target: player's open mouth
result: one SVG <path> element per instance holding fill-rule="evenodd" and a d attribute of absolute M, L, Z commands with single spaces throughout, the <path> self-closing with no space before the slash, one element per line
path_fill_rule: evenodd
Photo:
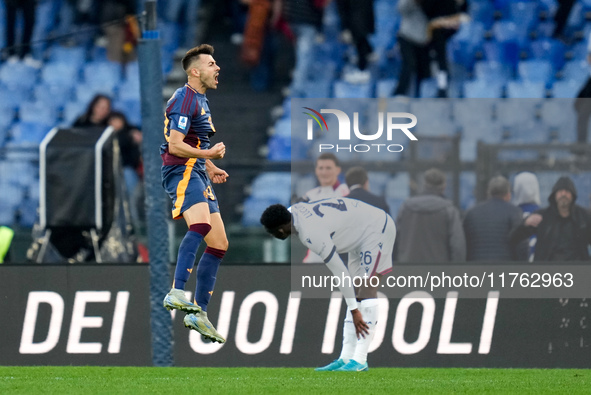
<path fill-rule="evenodd" d="M 218 83 L 218 78 L 219 74 L 216 74 L 214 77 L 215 82 Z"/>

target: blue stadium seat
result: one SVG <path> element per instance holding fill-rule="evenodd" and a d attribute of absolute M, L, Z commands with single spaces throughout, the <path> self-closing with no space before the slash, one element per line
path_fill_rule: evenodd
<path fill-rule="evenodd" d="M 113 105 L 113 109 L 118 110 L 124 113 L 128 121 L 132 125 L 140 127 L 142 123 L 141 112 L 141 103 L 139 99 L 135 100 L 133 98 L 129 100 L 122 100 L 116 101 Z"/>
<path fill-rule="evenodd" d="M 404 200 L 410 196 L 410 178 L 408 173 L 399 173 L 386 182 L 384 193 L 387 200 L 388 199 L 399 199 Z"/>
<path fill-rule="evenodd" d="M 492 120 L 494 108 L 494 104 L 498 101 L 494 99 L 464 100 L 455 100 L 453 103 L 453 108 L 452 110 L 453 118 L 458 124 L 463 125 L 469 124 L 481 120 L 488 121 Z"/>
<path fill-rule="evenodd" d="M 387 183 L 391 177 L 390 173 L 388 172 L 369 171 L 368 173 L 369 185 L 370 191 L 375 194 L 379 196 L 383 196 L 385 188 Z"/>
<path fill-rule="evenodd" d="M 512 68 L 515 68 L 520 58 L 520 50 L 518 42 L 514 40 L 502 42 L 490 41 L 483 43 L 483 49 L 485 54 L 485 58 L 489 61 L 493 61 L 508 65 Z"/>
<path fill-rule="evenodd" d="M 86 48 L 80 46 L 66 47 L 59 45 L 55 45 L 50 48 L 50 55 L 49 57 L 50 63 L 64 63 L 72 65 L 78 69 L 80 69 L 86 61 L 87 53 Z"/>
<path fill-rule="evenodd" d="M 284 117 L 277 120 L 274 126 L 274 135 L 277 136 L 287 137 L 291 137 L 291 118 L 289 117 Z"/>
<path fill-rule="evenodd" d="M 9 87 L 25 89 L 32 89 L 37 81 L 38 70 L 22 62 L 10 63 L 5 61 L 0 68 L 0 82 Z"/>
<path fill-rule="evenodd" d="M 536 118 L 539 100 L 521 100 L 507 99 L 498 101 L 496 105 L 496 119 L 504 126 L 510 126 L 522 123 Z"/>
<path fill-rule="evenodd" d="M 250 188 L 251 190 L 251 197 L 258 199 L 273 199 L 285 205 L 288 205 L 291 197 L 291 189 L 292 181 L 290 172 L 262 172 L 253 181 Z"/>
<path fill-rule="evenodd" d="M 433 78 L 429 78 L 427 79 L 423 79 L 420 86 L 419 91 L 419 97 L 424 98 L 433 98 L 437 97 L 438 90 L 436 80 Z"/>
<path fill-rule="evenodd" d="M 494 7 L 492 3 L 488 0 L 474 0 L 469 3 L 469 14 L 473 20 L 482 23 L 485 28 L 490 29 L 494 22 Z"/>
<path fill-rule="evenodd" d="M 19 107 L 19 118 L 21 122 L 34 123 L 38 123 L 46 125 L 54 125 L 57 121 L 57 112 L 56 108 L 52 106 L 42 102 L 36 101 L 38 102 L 26 102 L 22 103 Z"/>
<path fill-rule="evenodd" d="M 504 85 L 512 78 L 512 71 L 509 65 L 500 63 L 495 61 L 482 61 L 475 63 L 474 72 L 475 79 L 485 81 L 500 83 Z"/>
<path fill-rule="evenodd" d="M 473 123 L 462 125 L 462 140 L 482 141 L 488 143 L 498 143 L 502 142 L 503 128 L 502 124 L 497 121 L 481 120 Z"/>
<path fill-rule="evenodd" d="M 120 64 L 106 61 L 104 62 L 92 62 L 85 65 L 83 73 L 86 84 L 93 86 L 100 87 L 103 89 L 107 89 L 112 90 L 117 87 L 121 80 L 121 76 L 122 72 Z"/>
<path fill-rule="evenodd" d="M 94 97 L 94 96 L 98 94 L 102 94 L 112 98 L 113 96 L 113 90 L 107 87 L 103 87 L 96 85 L 88 85 L 83 83 L 76 85 L 75 90 L 75 100 L 82 104 L 84 106 L 88 105 Z"/>
<path fill-rule="evenodd" d="M 502 21 L 495 22 L 492 29 L 495 40 L 499 43 L 503 43 L 516 42 L 522 49 L 528 42 L 528 26 L 520 25 L 512 21 L 506 20 L 500 20 Z"/>
<path fill-rule="evenodd" d="M 65 104 L 63 112 L 63 121 L 65 125 L 71 126 L 77 118 L 81 116 L 86 110 L 86 104 L 81 102 L 75 101 L 77 102 L 69 102 Z"/>
<path fill-rule="evenodd" d="M 510 81 L 507 86 L 507 98 L 546 98 L 546 92 L 545 83 L 541 82 L 532 82 Z"/>
<path fill-rule="evenodd" d="M 582 86 L 578 81 L 574 80 L 562 80 L 558 81 L 555 81 L 552 88 L 552 96 L 556 98 L 575 98 L 582 87 Z"/>
<path fill-rule="evenodd" d="M 565 62 L 565 58 L 566 46 L 561 41 L 554 39 L 539 39 L 531 42 L 529 49 L 529 51 L 531 58 L 541 60 L 546 60 L 550 62 L 552 66 L 552 71 L 556 72 L 562 68 Z"/>
<path fill-rule="evenodd" d="M 291 143 L 291 137 L 281 136 L 275 135 L 270 138 L 268 142 L 268 152 L 267 159 L 271 161 L 288 161 L 292 160 Z M 301 159 L 305 159 L 305 155 L 304 158 L 298 158 Z"/>
<path fill-rule="evenodd" d="M 45 83 L 35 86 L 34 91 L 34 96 L 36 101 L 44 104 L 55 109 L 61 109 L 72 97 L 72 90 L 69 86 L 65 85 L 57 84 L 50 84 Z"/>
<path fill-rule="evenodd" d="M 11 139 L 9 142 L 10 145 L 32 147 L 38 146 L 46 135 L 51 129 L 53 125 L 49 125 L 37 122 L 25 122 L 21 121 L 14 125 L 11 130 Z"/>
<path fill-rule="evenodd" d="M 14 117 L 15 113 L 13 109 L 9 108 L 1 107 L 0 105 L 0 130 L 4 130 L 8 128 L 12 123 L 14 121 Z"/>
<path fill-rule="evenodd" d="M 30 100 L 31 96 L 32 90 L 28 89 L 24 89 L 14 86 L 4 86 L 0 85 L 0 87 L 2 94 L 0 94 L 0 108 L 9 108 L 15 111 L 22 102 Z"/>
<path fill-rule="evenodd" d="M 334 87 L 334 98 L 368 98 L 373 96 L 373 85 L 371 82 L 364 84 L 354 84 L 348 83 L 340 80 L 335 82 Z"/>
<path fill-rule="evenodd" d="M 420 100 L 413 100 L 410 105 L 409 111 L 423 122 L 428 121 L 438 122 L 439 121 L 449 121 L 452 113 L 451 101 L 438 99 L 424 99 Z"/>
<path fill-rule="evenodd" d="M 503 84 L 482 80 L 475 80 L 471 81 L 464 82 L 464 98 L 498 98 L 502 96 L 503 88 Z"/>
<path fill-rule="evenodd" d="M 548 130 L 541 122 L 533 119 L 529 119 L 512 125 L 509 129 L 508 137 L 504 141 L 512 143 L 546 143 L 550 141 Z"/>
<path fill-rule="evenodd" d="M 376 86 L 376 97 L 381 98 L 386 98 L 391 97 L 398 83 L 397 79 L 382 79 L 377 81 Z"/>
<path fill-rule="evenodd" d="M 118 96 L 119 100 L 140 100 L 140 89 L 139 80 L 135 79 L 130 79 L 128 80 L 124 80 L 123 83 L 118 86 Z"/>
<path fill-rule="evenodd" d="M 61 62 L 50 62 L 45 65 L 42 70 L 42 81 L 48 84 L 62 85 L 70 88 L 74 87 L 78 82 L 79 78 L 79 66 L 73 63 Z"/>
<path fill-rule="evenodd" d="M 307 81 L 302 85 L 303 92 L 294 92 L 298 97 L 315 98 L 327 98 L 331 97 L 331 85 L 332 85 L 330 81 Z"/>
<path fill-rule="evenodd" d="M 538 1 L 516 1 L 514 2 L 510 2 L 509 7 L 509 18 L 519 26 L 524 26 L 530 31 L 536 26 L 539 20 L 539 6 Z"/>
<path fill-rule="evenodd" d="M 518 63 L 518 74 L 521 79 L 525 82 L 542 82 L 545 84 L 549 84 L 553 79 L 553 70 L 552 65 L 549 61 L 543 60 L 530 60 L 524 61 Z"/>
<path fill-rule="evenodd" d="M 273 204 L 280 203 L 286 204 L 284 202 L 280 202 L 276 200 L 272 199 L 259 199 L 250 197 L 245 200 L 243 208 L 243 214 L 241 222 L 243 226 L 248 228 L 255 227 L 263 227 L 260 223 L 260 218 L 264 210 L 269 206 Z"/>
<path fill-rule="evenodd" d="M 574 60 L 566 63 L 564 67 L 561 71 L 561 76 L 563 80 L 569 80 L 578 81 L 582 85 L 586 81 L 589 76 L 589 67 L 588 63 L 584 60 Z"/>

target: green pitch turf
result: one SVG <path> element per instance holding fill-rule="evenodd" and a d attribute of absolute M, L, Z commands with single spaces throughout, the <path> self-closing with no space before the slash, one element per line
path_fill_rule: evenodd
<path fill-rule="evenodd" d="M 591 393 L 591 370 L 497 369 L 422 369 L 374 368 L 367 372 L 356 373 L 316 372 L 307 368 L 149 368 L 123 367 L 0 367 L 0 394 L 143 394 L 147 393 L 168 394 L 306 394 L 346 394 L 445 393 L 529 393 L 533 394 L 554 393 L 568 394 L 577 393 Z"/>

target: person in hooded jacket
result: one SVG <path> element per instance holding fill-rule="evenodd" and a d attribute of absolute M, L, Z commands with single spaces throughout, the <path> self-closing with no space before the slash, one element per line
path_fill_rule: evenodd
<path fill-rule="evenodd" d="M 403 203 L 399 210 L 396 222 L 399 231 L 395 247 L 397 260 L 401 262 L 461 262 L 466 260 L 466 244 L 459 212 L 452 202 L 443 196 L 446 184 L 445 175 L 441 170 L 433 168 L 426 171 L 424 175 L 424 188 L 422 194 L 408 199 Z"/>
<path fill-rule="evenodd" d="M 524 219 L 539 209 L 541 204 L 539 183 L 536 175 L 530 172 L 523 172 L 516 175 L 514 179 L 513 190 L 513 204 L 519 207 L 522 211 Z M 528 239 L 521 242 L 525 244 L 525 248 L 518 249 L 518 253 L 522 253 L 517 257 L 520 260 L 532 262 L 534 257 L 535 250 L 535 246 L 537 239 L 536 235 L 533 235 Z"/>
<path fill-rule="evenodd" d="M 556 182 L 548 199 L 549 206 L 539 210 L 524 219 L 521 224 L 512 231 L 510 237 L 513 242 L 518 242 L 535 234 L 537 239 L 534 262 L 543 261 L 581 261 L 590 259 L 588 247 L 591 243 L 591 214 L 584 208 L 575 203 L 577 196 L 576 188 L 571 178 L 567 176 L 562 176 Z"/>

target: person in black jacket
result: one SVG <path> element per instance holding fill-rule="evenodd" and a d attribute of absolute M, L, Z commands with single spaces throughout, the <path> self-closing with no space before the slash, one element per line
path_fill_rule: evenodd
<path fill-rule="evenodd" d="M 345 177 L 346 183 L 349 187 L 349 193 L 346 197 L 359 200 L 381 209 L 389 214 L 389 207 L 384 198 L 374 194 L 369 191 L 369 180 L 367 171 L 362 167 L 357 166 L 347 170 Z"/>
<path fill-rule="evenodd" d="M 591 243 L 591 214 L 582 207 L 575 204 L 577 193 L 574 183 L 568 176 L 562 176 L 556 182 L 548 199 L 549 206 L 539 210 L 532 214 L 510 233 L 512 242 L 518 242 L 534 234 L 538 235 L 537 240 L 534 261 L 570 261 L 589 260 L 588 247 Z"/>
<path fill-rule="evenodd" d="M 468 210 L 464 219 L 464 229 L 466 240 L 468 261 L 504 261 L 517 260 L 519 254 L 515 244 L 510 242 L 509 234 L 522 220 L 522 210 L 510 203 L 511 197 L 511 186 L 508 180 L 502 176 L 496 176 L 489 181 L 488 188 L 489 199 Z"/>

